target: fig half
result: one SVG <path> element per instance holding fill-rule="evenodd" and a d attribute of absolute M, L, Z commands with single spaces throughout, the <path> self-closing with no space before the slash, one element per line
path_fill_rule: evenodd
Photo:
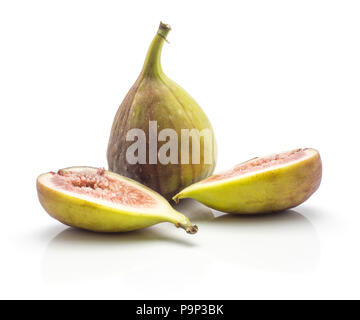
<path fill-rule="evenodd" d="M 57 173 L 51 172 L 40 175 L 37 179 L 37 189 L 40 202 L 49 215 L 67 225 L 93 231 L 106 232 L 125 232 L 147 227 L 162 222 L 170 222 L 192 234 L 197 232 L 197 226 L 191 224 L 188 218 L 173 209 L 163 197 L 150 189 L 132 180 L 102 169 L 87 167 L 73 167 L 59 170 Z"/>
<path fill-rule="evenodd" d="M 309 148 L 305 148 L 281 153 L 259 158 L 255 158 L 240 164 L 229 171 L 219 174 L 214 175 L 206 179 L 188 187 L 172 198 L 177 202 L 183 198 L 192 198 L 214 209 L 229 213 L 248 214 L 266 213 L 279 211 L 291 208 L 299 205 L 309 198 L 318 188 L 320 184 L 322 175 L 322 165 L 320 156 L 317 150 Z"/>

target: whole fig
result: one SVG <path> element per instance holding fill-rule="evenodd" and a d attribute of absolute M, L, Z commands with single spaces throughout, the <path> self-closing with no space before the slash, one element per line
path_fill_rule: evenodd
<path fill-rule="evenodd" d="M 115 116 L 108 145 L 107 156 L 109 170 L 133 179 L 157 191 L 169 200 L 182 189 L 213 174 L 216 163 L 216 143 L 212 127 L 206 115 L 192 97 L 183 89 L 164 74 L 161 65 L 161 53 L 164 42 L 171 27 L 161 22 L 159 28 L 148 50 L 144 65 L 138 78 L 124 99 Z"/>

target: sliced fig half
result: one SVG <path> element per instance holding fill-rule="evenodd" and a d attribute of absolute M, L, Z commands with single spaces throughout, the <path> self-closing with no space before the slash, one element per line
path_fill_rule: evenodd
<path fill-rule="evenodd" d="M 177 202 L 183 198 L 192 198 L 214 209 L 229 213 L 251 214 L 272 212 L 279 211 L 294 207 L 302 203 L 310 197 L 318 188 L 320 184 L 322 175 L 322 165 L 320 156 L 317 150 L 309 148 L 303 148 L 259 158 L 252 159 L 236 166 L 232 169 L 223 173 L 214 175 L 184 189 L 173 198 Z"/>
<path fill-rule="evenodd" d="M 162 222 L 170 222 L 185 229 L 189 233 L 197 233 L 197 228 L 184 215 L 174 210 L 163 197 L 150 189 L 132 180 L 102 169 L 87 167 L 73 167 L 59 170 L 57 173 L 51 172 L 40 175 L 37 179 L 37 189 L 40 202 L 49 215 L 67 225 L 93 231 L 106 232 L 125 232 L 147 227 Z"/>

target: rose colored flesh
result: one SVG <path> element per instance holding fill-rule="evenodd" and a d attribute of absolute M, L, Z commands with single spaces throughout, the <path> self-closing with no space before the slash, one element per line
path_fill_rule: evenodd
<path fill-rule="evenodd" d="M 148 208 L 153 206 L 157 203 L 150 195 L 130 185 L 123 181 L 118 180 L 105 175 L 105 169 L 99 169 L 96 173 L 92 171 L 88 171 L 76 172 L 59 170 L 58 173 L 52 173 L 51 181 L 57 188 L 77 194 L 86 195 L 95 198 L 109 201 L 126 206 Z"/>
<path fill-rule="evenodd" d="M 284 164 L 298 160 L 306 155 L 306 149 L 298 149 L 291 151 L 282 153 L 262 158 L 257 158 L 244 163 L 239 165 L 228 171 L 222 174 L 217 174 L 212 176 L 207 179 L 203 180 L 202 183 L 214 182 L 217 181 L 227 179 L 238 176 L 240 176 L 247 173 L 261 170 L 275 166 Z"/>

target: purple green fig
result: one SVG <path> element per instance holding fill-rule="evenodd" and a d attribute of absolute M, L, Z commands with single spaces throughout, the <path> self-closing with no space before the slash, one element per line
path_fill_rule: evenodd
<path fill-rule="evenodd" d="M 171 28 L 168 24 L 160 23 L 159 28 L 149 48 L 141 73 L 125 97 L 114 118 L 107 150 L 107 157 L 109 170 L 135 180 L 149 187 L 169 199 L 187 186 L 208 177 L 213 173 L 216 163 L 216 143 L 212 127 L 207 117 L 195 100 L 181 87 L 165 75 L 162 69 L 160 60 L 163 45 Z M 190 154 L 187 162 L 182 159 L 184 152 L 180 142 L 176 145 L 177 155 L 177 160 L 164 164 L 157 160 L 157 153 L 168 141 L 157 142 L 155 151 L 150 150 L 149 137 L 153 129 L 159 132 L 169 129 L 176 133 L 180 140 L 183 129 L 192 130 L 199 142 L 200 146 L 198 154 L 193 153 L 194 137 L 189 143 L 188 148 Z M 127 136 L 131 129 L 141 129 L 146 135 L 146 161 L 134 163 L 130 163 L 127 158 L 127 151 L 134 141 L 128 141 Z M 211 142 L 206 144 L 200 133 L 204 130 L 209 133 Z M 205 153 L 210 154 L 210 159 L 205 159 Z M 150 123 L 157 124 L 151 129 Z M 196 157 L 200 161 L 193 161 Z"/>

